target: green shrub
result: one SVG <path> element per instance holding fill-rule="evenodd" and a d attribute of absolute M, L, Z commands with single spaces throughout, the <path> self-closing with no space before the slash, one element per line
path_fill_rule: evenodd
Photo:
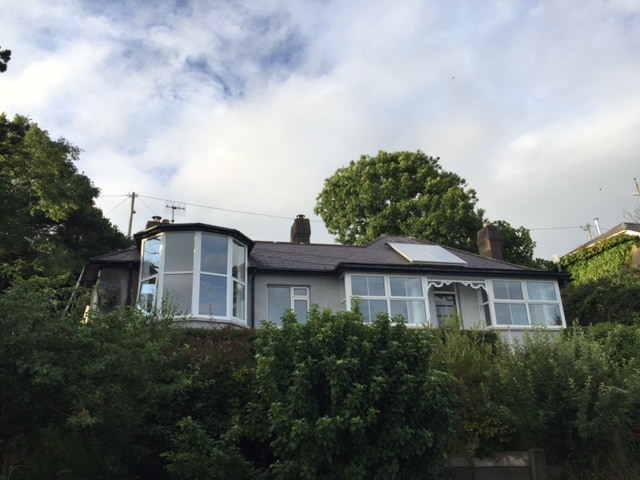
<path fill-rule="evenodd" d="M 584 326 L 607 322 L 619 323 L 628 325 L 635 324 L 640 324 L 640 276 L 637 272 L 625 269 L 622 273 L 576 284 L 571 284 L 563 289 L 562 296 L 565 315 L 569 324 L 576 323 Z"/>
<path fill-rule="evenodd" d="M 514 427 L 506 423 L 504 418 L 508 416 L 507 408 L 501 395 L 502 388 L 500 370 L 503 356 L 511 353 L 494 332 L 463 331 L 458 328 L 436 329 L 431 331 L 437 342 L 432 358 L 433 367 L 448 373 L 456 379 L 455 388 L 457 409 L 456 438 L 453 452 L 468 457 L 480 457 L 503 450 L 508 446 L 514 432 Z"/>
<path fill-rule="evenodd" d="M 388 318 L 380 318 L 370 325 L 364 324 L 361 315 L 355 312 L 321 312 L 316 309 L 310 312 L 308 322 L 301 326 L 290 316 L 284 318 L 282 330 L 270 325 L 259 332 L 257 378 L 258 386 L 268 408 L 267 413 L 274 437 L 271 444 L 278 459 L 271 469 L 275 479 L 440 479 L 444 473 L 444 461 L 452 440 L 454 413 L 453 383 L 450 376 L 431 367 L 430 358 L 433 351 L 433 341 L 428 336 L 409 330 L 401 323 L 392 325 Z"/>

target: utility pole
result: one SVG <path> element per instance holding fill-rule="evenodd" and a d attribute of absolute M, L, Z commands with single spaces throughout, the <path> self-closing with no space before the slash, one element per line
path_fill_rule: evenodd
<path fill-rule="evenodd" d="M 588 237 L 589 241 L 593 239 L 591 230 L 592 224 L 591 226 L 588 222 L 586 225 L 582 227 L 583 230 L 587 232 Z"/>
<path fill-rule="evenodd" d="M 634 178 L 635 187 L 636 189 L 636 193 L 632 194 L 635 196 L 640 197 L 640 186 L 636 178 Z"/>
<path fill-rule="evenodd" d="M 133 215 L 136 213 L 135 210 L 135 202 L 136 194 L 137 193 L 133 192 L 129 195 L 131 198 L 130 215 L 129 219 L 128 230 L 127 238 L 131 238 L 132 230 Z"/>

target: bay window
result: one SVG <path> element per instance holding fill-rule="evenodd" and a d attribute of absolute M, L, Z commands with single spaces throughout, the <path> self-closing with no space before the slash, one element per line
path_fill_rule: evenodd
<path fill-rule="evenodd" d="M 138 306 L 144 311 L 149 312 L 154 309 L 169 308 L 177 314 L 196 319 L 215 319 L 230 320 L 236 323 L 246 323 L 246 289 L 247 247 L 230 236 L 198 231 L 180 231 L 178 232 L 164 232 L 142 241 L 142 259 Z"/>

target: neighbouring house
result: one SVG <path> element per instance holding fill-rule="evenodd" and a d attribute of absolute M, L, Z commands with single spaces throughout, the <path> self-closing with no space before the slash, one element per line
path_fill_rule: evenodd
<path fill-rule="evenodd" d="M 400 314 L 409 327 L 439 326 L 455 318 L 464 329 L 496 330 L 517 338 L 534 327 L 544 326 L 550 330 L 559 330 L 566 326 L 560 295 L 560 286 L 569 279 L 566 273 L 535 270 L 502 261 L 501 238 L 496 226 L 486 225 L 478 233 L 479 255 L 407 237 L 385 236 L 363 246 L 310 243 L 310 220 L 299 214 L 291 228 L 290 242 L 254 241 L 237 230 L 200 223 L 170 223 L 155 216 L 144 230 L 135 235 L 136 246 L 131 249 L 90 259 L 81 280 L 82 286 L 93 287 L 92 308 L 106 310 L 125 305 L 137 305 L 143 312 L 168 307 L 192 326 L 217 327 L 225 325 L 257 329 L 265 320 L 278 323 L 286 309 L 292 309 L 303 323 L 312 304 L 337 311 L 358 307 L 368 323 L 383 311 L 394 317 Z"/>
<path fill-rule="evenodd" d="M 623 222 L 589 241 L 563 256 L 560 261 L 561 268 L 571 274 L 573 283 L 577 285 L 607 277 L 617 275 L 631 267 L 638 269 L 640 265 L 640 224 Z"/>

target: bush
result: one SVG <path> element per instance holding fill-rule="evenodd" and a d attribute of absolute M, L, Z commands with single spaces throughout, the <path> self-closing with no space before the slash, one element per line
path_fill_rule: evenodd
<path fill-rule="evenodd" d="M 585 326 L 606 322 L 620 323 L 625 325 L 640 324 L 640 275 L 633 270 L 626 270 L 621 274 L 597 279 L 577 284 L 572 284 L 562 290 L 562 296 L 565 315 L 569 324 L 574 323 Z"/>
<path fill-rule="evenodd" d="M 430 358 L 434 348 L 432 338 L 419 332 L 409 331 L 403 323 L 392 324 L 388 318 L 381 317 L 368 326 L 357 312 L 322 312 L 311 310 L 307 324 L 298 324 L 292 316 L 284 317 L 282 330 L 270 325 L 259 332 L 257 378 L 258 386 L 268 408 L 267 413 L 274 437 L 271 444 L 278 459 L 271 469 L 275 479 L 438 479 L 442 477 L 453 434 L 454 408 L 453 383 L 450 376 L 431 367 Z"/>

